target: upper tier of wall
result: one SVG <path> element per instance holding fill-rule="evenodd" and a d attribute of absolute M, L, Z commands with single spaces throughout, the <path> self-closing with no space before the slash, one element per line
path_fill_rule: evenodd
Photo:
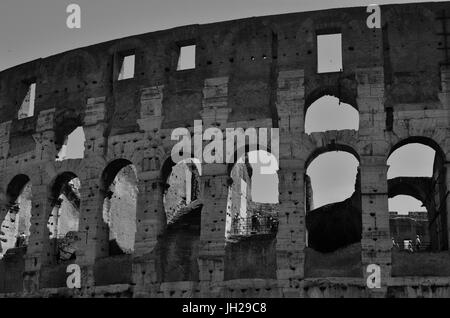
<path fill-rule="evenodd" d="M 139 35 L 78 49 L 24 64 L 0 72 L 0 122 L 17 121 L 17 114 L 27 90 L 24 81 L 37 80 L 35 115 L 44 110 L 56 108 L 56 125 L 72 120 L 82 123 L 87 99 L 92 97 L 106 96 L 108 131 L 111 135 L 138 131 L 140 97 L 138 92 L 144 87 L 165 85 L 162 109 L 164 120 L 162 128 L 192 126 L 194 119 L 200 119 L 204 82 L 206 78 L 229 77 L 228 107 L 232 109 L 228 121 L 248 120 L 277 117 L 273 94 L 279 70 L 303 69 L 305 78 L 305 108 L 325 90 L 356 107 L 357 85 L 355 77 L 355 68 L 384 67 L 386 106 L 405 103 L 437 102 L 440 85 L 440 62 L 445 62 L 445 50 L 438 50 L 445 45 L 444 37 L 438 33 L 442 31 L 442 20 L 436 19 L 450 3 L 422 3 L 382 6 L 382 33 L 369 29 L 366 24 L 367 16 L 366 7 L 346 8 L 252 18 L 202 25 L 193 25 Z M 342 31 L 343 73 L 317 74 L 316 33 Z M 117 82 L 117 52 L 134 51 L 136 55 L 136 78 Z M 197 44 L 196 70 L 176 71 L 180 44 L 193 43 Z M 36 116 L 24 125 L 13 125 L 11 135 L 15 134 L 15 130 L 32 132 L 36 124 Z"/>

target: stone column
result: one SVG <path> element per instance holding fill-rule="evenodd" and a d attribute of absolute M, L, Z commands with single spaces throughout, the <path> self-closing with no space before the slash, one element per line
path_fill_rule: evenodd
<path fill-rule="evenodd" d="M 304 170 L 304 162 L 300 160 L 280 160 L 279 183 L 279 190 L 280 210 L 278 218 L 279 222 L 276 245 L 277 255 L 277 279 L 283 288 L 284 295 L 287 296 L 291 291 L 293 297 L 299 297 L 298 290 L 293 279 L 301 280 L 304 276 L 304 251 L 306 240 L 305 209 L 304 205 L 305 201 L 303 180 Z"/>
<path fill-rule="evenodd" d="M 159 234 L 163 233 L 166 224 L 163 200 L 164 189 L 162 181 L 159 178 L 159 171 L 152 172 L 144 173 L 139 176 L 138 188 L 139 190 L 137 201 L 137 229 L 134 256 L 139 257 L 152 252 L 157 243 L 157 238 Z"/>
<path fill-rule="evenodd" d="M 133 268 L 133 273 L 134 291 L 136 297 L 149 297 L 154 296 L 157 291 L 158 282 L 157 269 L 157 256 L 153 252 L 158 242 L 158 236 L 163 233 L 166 226 L 166 221 L 163 200 L 164 187 L 162 182 L 159 178 L 159 170 L 142 173 L 138 176 L 139 181 L 138 184 L 137 213 L 136 219 L 137 223 L 137 230 L 135 240 Z"/>
<path fill-rule="evenodd" d="M 363 283 L 367 285 L 367 278 L 372 273 L 367 273 L 367 265 L 374 264 L 381 267 L 381 289 L 375 288 L 370 290 L 376 297 L 381 296 L 386 292 L 391 273 L 391 249 L 392 245 L 390 233 L 388 199 L 386 154 L 389 150 L 385 135 L 386 125 L 386 115 L 384 103 L 384 71 L 382 67 L 369 67 L 367 68 L 357 68 L 356 73 L 358 95 L 357 100 L 360 115 L 359 136 L 359 144 L 361 183 L 362 227 L 362 262 L 364 279 Z"/>
<path fill-rule="evenodd" d="M 81 185 L 80 192 L 80 216 L 78 237 L 79 237 L 77 252 L 77 264 L 82 267 L 82 286 L 94 286 L 94 266 L 96 259 L 108 256 L 108 247 L 109 241 L 107 225 L 103 219 L 103 200 L 104 196 L 100 189 L 99 182 L 99 177 L 95 178 L 80 178 Z M 98 176 L 103 172 L 100 168 L 97 171 Z"/>
<path fill-rule="evenodd" d="M 231 108 L 228 107 L 228 89 L 229 77 L 219 77 L 217 78 L 210 78 L 205 80 L 204 84 L 203 95 L 203 99 L 202 103 L 203 109 L 200 114 L 202 118 L 203 122 L 206 127 L 218 126 L 225 127 L 230 113 L 231 113 Z"/>
<path fill-rule="evenodd" d="M 449 250 L 450 252 L 450 216 L 448 212 L 449 211 L 450 203 L 450 195 L 448 195 L 446 199 L 446 211 L 445 211 L 447 215 L 446 214 L 447 222 L 447 235 Z M 446 188 L 447 192 L 450 191 L 450 162 L 446 162 L 444 166 L 445 166 L 446 178 Z"/>
<path fill-rule="evenodd" d="M 106 126 L 105 120 L 106 116 L 105 97 L 88 98 L 83 127 L 86 139 L 84 157 L 82 166 L 83 168 L 78 175 L 81 184 L 80 193 L 80 215 L 78 236 L 77 263 L 82 269 L 82 287 L 91 286 L 95 285 L 94 276 L 94 266 L 96 259 L 107 256 L 109 240 L 107 225 L 103 219 L 103 200 L 105 195 L 102 188 L 101 181 L 101 176 L 106 166 L 104 155 L 106 144 L 106 139 L 104 133 Z"/>
<path fill-rule="evenodd" d="M 438 95 L 440 100 L 444 107 L 444 109 L 449 110 L 450 108 L 450 67 L 442 65 L 440 70 L 441 74 L 441 86 L 442 90 L 441 91 Z"/>
<path fill-rule="evenodd" d="M 387 288 L 387 284 L 391 274 L 391 250 L 392 244 L 390 236 L 388 200 L 387 172 L 388 168 L 386 164 L 384 156 L 362 156 L 360 164 L 361 178 L 362 223 L 362 262 L 365 280 L 372 273 L 367 273 L 367 266 L 371 264 L 377 265 L 381 267 L 381 289 L 371 289 L 371 291 L 380 294 L 386 292 Z"/>
<path fill-rule="evenodd" d="M 441 66 L 441 86 L 442 90 L 439 94 L 439 98 L 444 107 L 443 107 L 446 111 L 450 110 L 450 66 Z M 444 149 L 446 164 L 445 163 L 446 179 L 446 183 L 447 191 L 450 191 L 450 164 L 448 163 L 450 159 L 450 133 L 448 129 L 446 131 L 446 149 Z M 447 224 L 447 233 L 449 250 L 450 252 L 450 216 L 448 213 L 450 206 L 450 194 L 446 200 Z M 449 119 L 447 115 L 447 126 L 450 119 Z"/>
<path fill-rule="evenodd" d="M 25 292 L 32 292 L 39 289 L 39 272 L 42 266 L 46 264 L 50 261 L 50 257 L 47 255 L 53 255 L 53 253 L 48 253 L 50 246 L 49 235 L 50 233 L 47 227 L 47 223 L 51 212 L 51 203 L 48 199 L 48 183 L 44 181 L 40 182 L 39 183 L 38 178 L 32 178 L 33 186 L 32 211 L 30 234 L 29 242 L 25 259 L 24 288 Z"/>
<path fill-rule="evenodd" d="M 141 89 L 140 96 L 140 119 L 138 119 L 138 124 L 141 130 L 144 131 L 144 152 L 141 165 L 142 171 L 139 172 L 138 180 L 137 214 L 136 216 L 137 226 L 135 239 L 133 269 L 134 295 L 137 297 L 146 297 L 153 296 L 157 293 L 158 283 L 155 255 L 152 253 L 157 245 L 158 236 L 163 233 L 166 226 L 166 221 L 163 201 L 164 187 L 163 180 L 160 179 L 161 175 L 161 155 L 165 153 L 162 147 L 162 141 L 160 137 L 162 123 L 164 119 L 162 115 L 162 105 L 164 94 L 164 86 L 154 86 Z"/>
<path fill-rule="evenodd" d="M 304 176 L 304 149 L 299 143 L 301 135 L 304 131 L 304 70 L 300 69 L 280 71 L 278 75 L 277 99 L 276 104 L 279 120 L 279 134 L 280 138 L 279 153 L 279 205 L 279 226 L 277 236 L 277 279 L 283 291 L 283 295 L 287 297 L 299 297 L 298 283 L 304 276 L 304 251 L 306 240 Z"/>
<path fill-rule="evenodd" d="M 280 147 L 280 152 L 286 155 L 286 151 L 282 149 L 286 149 L 286 145 L 283 145 L 283 141 L 290 143 L 292 139 L 288 137 L 293 133 L 297 133 L 304 132 L 304 96 L 305 92 L 304 85 L 304 70 L 300 69 L 296 70 L 280 71 L 278 77 L 277 100 L 276 105 L 279 119 L 280 137 L 281 144 Z"/>
<path fill-rule="evenodd" d="M 142 161 L 142 170 L 139 174 L 138 179 L 139 181 L 138 186 L 139 190 L 137 202 L 137 230 L 135 242 L 135 249 L 134 253 L 135 257 L 140 257 L 152 252 L 157 242 L 157 236 L 163 232 L 166 224 L 163 202 L 163 184 L 164 180 L 160 180 L 160 171 L 162 163 L 161 154 L 164 154 L 160 132 L 161 126 L 164 119 L 162 115 L 162 106 L 164 86 L 154 86 L 141 89 L 141 102 L 140 111 L 141 117 L 138 121 L 140 129 L 144 131 L 144 149 L 145 149 Z"/>
<path fill-rule="evenodd" d="M 7 214 L 7 206 L 8 202 L 6 202 L 6 193 L 8 184 L 11 180 L 6 180 L 7 161 L 9 149 L 9 139 L 11 123 L 10 121 L 8 122 L 0 123 L 0 183 L 0 215 L 3 216 Z M 3 220 L 4 219 L 0 219 L 0 225 Z"/>
<path fill-rule="evenodd" d="M 30 176 L 33 186 L 33 196 L 32 200 L 30 238 L 25 258 L 24 291 L 31 292 L 39 288 L 39 272 L 42 266 L 49 263 L 53 254 L 49 251 L 50 247 L 49 231 L 47 224 L 52 208 L 52 204 L 49 191 L 50 191 L 51 176 L 45 169 L 48 163 L 53 163 L 56 158 L 56 148 L 54 142 L 55 135 L 53 130 L 54 126 L 54 116 L 55 108 L 39 112 L 37 122 L 36 133 L 32 135 L 36 143 L 35 153 L 37 165 L 34 175 Z"/>
<path fill-rule="evenodd" d="M 225 234 L 226 226 L 226 219 L 228 192 L 228 176 L 226 164 L 207 164 L 202 167 L 201 186 L 201 197 L 204 205 L 203 206 L 201 220 L 201 229 L 199 259 L 200 282 L 218 282 L 223 281 L 224 277 Z"/>

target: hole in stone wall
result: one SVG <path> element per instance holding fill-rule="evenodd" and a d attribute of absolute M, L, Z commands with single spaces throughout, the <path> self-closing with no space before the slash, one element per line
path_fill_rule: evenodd
<path fill-rule="evenodd" d="M 198 261 L 200 245 L 200 239 L 202 208 L 203 207 L 200 196 L 200 186 L 201 164 L 198 159 L 192 158 L 182 160 L 176 164 L 169 157 L 164 163 L 161 172 L 165 187 L 163 194 L 163 202 L 166 221 L 167 225 L 162 235 L 158 237 L 158 243 L 155 249 L 157 257 L 158 278 L 163 282 L 196 281 L 199 279 L 199 265 Z M 212 225 L 218 221 L 211 221 Z"/>
<path fill-rule="evenodd" d="M 105 170 L 103 174 L 103 178 L 105 195 L 103 206 L 103 219 L 109 231 L 108 237 L 109 245 L 109 255 L 133 254 L 136 231 L 136 215 L 138 190 L 137 185 L 137 175 L 136 168 L 128 160 L 120 159 L 112 162 Z"/>
<path fill-rule="evenodd" d="M 196 68 L 196 45 L 190 45 L 188 46 L 181 46 L 179 52 L 179 56 L 177 68 L 177 71 L 187 70 Z"/>
<path fill-rule="evenodd" d="M 118 79 L 119 81 L 134 78 L 135 74 L 135 57 L 134 53 L 129 55 L 125 55 L 123 56 L 119 55 L 120 73 L 119 71 Z"/>
<path fill-rule="evenodd" d="M 388 158 L 387 163 L 389 165 L 388 174 L 388 179 L 402 176 L 405 177 L 431 177 L 433 174 L 433 168 L 436 151 L 429 146 L 418 143 L 409 143 L 395 150 Z"/>
<path fill-rule="evenodd" d="M 343 151 L 333 152 L 329 151 L 318 156 L 308 165 L 305 180 L 306 205 L 307 245 L 317 251 L 324 253 L 331 252 L 361 241 L 361 204 L 360 185 L 358 169 L 359 163 L 353 154 Z"/>
<path fill-rule="evenodd" d="M 314 132 L 321 132 L 333 130 L 342 130 L 346 129 L 357 130 L 359 129 L 359 113 L 355 108 L 350 105 L 345 103 L 341 103 L 339 99 L 333 96 L 323 96 L 308 107 L 305 118 L 305 131 L 308 135 Z"/>
<path fill-rule="evenodd" d="M 18 113 L 18 120 L 34 116 L 34 112 L 36 95 L 36 84 L 37 83 L 33 82 L 29 84 L 27 93 L 22 103 Z"/>
<path fill-rule="evenodd" d="M 30 234 L 32 198 L 32 186 L 28 177 L 24 175 L 14 177 L 8 186 L 7 191 L 7 205 L 6 214 L 0 226 L 0 258 L 2 258 L 8 251 L 17 248 L 27 247 Z"/>
<path fill-rule="evenodd" d="M 265 151 L 253 151 L 247 153 L 235 163 L 231 171 L 228 191 L 226 225 L 225 235 L 228 239 L 258 235 L 271 235 L 276 233 L 278 228 L 277 213 L 278 205 L 278 162 L 274 156 Z"/>
<path fill-rule="evenodd" d="M 317 36 L 317 51 L 318 69 L 318 73 L 342 72 L 343 68 L 342 55 L 342 34 L 338 33 L 334 34 L 325 34 Z"/>
<path fill-rule="evenodd" d="M 278 195 L 278 162 L 274 156 L 265 151 L 250 151 L 236 161 L 234 165 L 230 166 L 230 172 L 228 184 L 228 193 L 225 226 L 225 236 L 226 240 L 225 251 L 224 279 L 229 280 L 251 278 L 276 278 L 276 236 L 278 229 L 279 200 Z"/>
<path fill-rule="evenodd" d="M 389 199 L 389 208 L 390 230 L 392 241 L 392 245 L 394 249 L 410 252 L 418 252 L 430 250 L 431 244 L 429 229 L 428 213 L 422 202 L 410 196 L 403 195 L 399 195 Z M 403 244 L 404 241 L 408 244 Z"/>
<path fill-rule="evenodd" d="M 186 159 L 173 166 L 169 175 L 166 181 L 166 187 L 163 198 L 164 206 L 166 215 L 167 223 L 172 223 L 178 212 L 189 205 L 193 202 L 199 199 L 201 167 L 200 162 L 196 159 Z"/>
<path fill-rule="evenodd" d="M 85 150 L 85 142 L 86 140 L 83 127 L 79 126 L 72 133 L 68 135 L 66 139 L 57 156 L 56 161 L 61 161 L 71 159 L 83 159 Z"/>
<path fill-rule="evenodd" d="M 57 176 L 51 188 L 51 204 L 52 208 L 47 225 L 49 232 L 49 236 L 53 253 L 53 257 L 57 263 L 76 259 L 77 244 L 79 227 L 80 209 L 80 181 L 76 175 L 70 172 L 66 172 Z"/>
<path fill-rule="evenodd" d="M 329 204 L 343 201 L 351 197 L 355 190 L 356 181 L 359 163 L 357 159 L 350 153 L 343 151 L 331 151 L 322 154 L 315 158 L 309 165 L 306 172 L 311 181 L 310 185 L 312 196 L 310 203 L 311 209 L 315 209 L 323 206 Z"/>
<path fill-rule="evenodd" d="M 412 253 L 447 250 L 448 244 L 446 201 L 448 194 L 446 183 L 445 161 L 442 152 L 438 146 L 431 142 L 416 142 L 412 139 L 401 142 L 390 155 L 387 161 L 388 167 L 388 188 L 390 219 L 390 228 L 392 240 L 392 246 L 395 250 Z M 408 243 L 405 250 L 403 243 L 406 239 Z"/>

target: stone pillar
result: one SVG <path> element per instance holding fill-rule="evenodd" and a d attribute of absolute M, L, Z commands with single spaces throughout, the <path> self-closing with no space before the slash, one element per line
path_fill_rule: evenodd
<path fill-rule="evenodd" d="M 164 119 L 162 115 L 162 107 L 164 86 L 154 86 L 141 89 L 140 96 L 140 119 L 137 121 L 140 128 L 144 133 L 144 152 L 141 165 L 142 171 L 139 172 L 138 180 L 137 214 L 136 216 L 137 226 L 135 239 L 133 269 L 133 278 L 135 293 L 135 297 L 147 297 L 155 295 L 157 287 L 157 276 L 156 261 L 155 257 L 152 253 L 157 244 L 158 236 L 163 233 L 166 226 L 166 220 L 163 202 L 164 186 L 164 180 L 160 180 L 161 174 L 162 155 L 165 153 L 162 147 L 162 141 L 160 137 L 161 131 L 161 126 Z"/>
<path fill-rule="evenodd" d="M 276 104 L 279 120 L 279 138 L 280 142 L 279 149 L 279 170 L 278 174 L 279 180 L 279 226 L 277 236 L 277 278 L 283 290 L 283 295 L 287 297 L 299 297 L 299 291 L 296 287 L 298 283 L 304 276 L 304 251 L 306 239 L 305 211 L 304 171 L 303 148 L 298 143 L 304 130 L 304 70 L 300 69 L 279 71 L 278 77 L 277 98 Z"/>
<path fill-rule="evenodd" d="M 374 288 L 370 290 L 375 297 L 383 296 L 387 289 L 387 284 L 391 274 L 391 250 L 392 244 L 390 234 L 388 199 L 386 154 L 389 150 L 385 135 L 386 125 L 386 114 L 384 104 L 384 71 L 382 67 L 370 67 L 366 68 L 357 68 L 356 73 L 358 95 L 357 100 L 360 116 L 359 133 L 359 144 L 361 183 L 362 227 L 362 260 L 364 280 L 364 285 L 371 273 L 367 273 L 367 265 L 374 264 L 381 267 L 381 289 Z"/>
<path fill-rule="evenodd" d="M 283 136 L 288 137 L 291 133 L 298 132 L 304 132 L 304 96 L 305 92 L 304 85 L 304 70 L 297 69 L 299 70 L 280 71 L 278 77 L 277 100 L 276 105 L 279 119 L 280 137 L 280 141 L 290 142 L 290 137 L 287 141 Z M 287 147 L 282 144 L 280 146 L 280 153 L 286 153 L 282 150 Z"/>
<path fill-rule="evenodd" d="M 141 174 L 138 178 L 139 179 L 138 186 L 139 191 L 137 201 L 137 229 L 134 253 L 135 257 L 139 257 L 152 252 L 157 244 L 158 235 L 162 234 L 166 226 L 166 222 L 163 201 L 164 188 L 162 180 L 159 179 L 159 171 L 152 171 Z"/>
<path fill-rule="evenodd" d="M 202 167 L 201 186 L 201 197 L 204 205 L 202 210 L 199 261 L 200 279 L 201 282 L 218 282 L 223 281 L 224 277 L 225 234 L 226 228 L 226 219 L 228 192 L 228 176 L 226 164 L 207 164 Z"/>
<path fill-rule="evenodd" d="M 39 164 L 43 165 L 50 161 L 51 162 L 55 160 L 56 150 L 54 143 L 54 134 L 53 130 L 54 120 L 54 109 L 50 109 L 39 113 L 37 121 L 36 133 L 32 135 L 36 143 L 35 154 L 37 165 L 33 175 L 29 176 L 33 186 L 33 193 L 31 213 L 31 222 L 29 242 L 25 259 L 24 286 L 25 293 L 36 291 L 39 287 L 39 273 L 41 266 L 49 261 L 48 253 L 49 243 L 49 231 L 47 227 L 47 223 L 51 212 L 51 205 L 49 201 L 49 188 L 50 178 L 45 171 L 39 168 Z M 7 156 L 7 152 L 5 152 L 5 160 Z"/>
<path fill-rule="evenodd" d="M 137 120 L 139 126 L 141 130 L 145 131 L 150 134 L 154 134 L 154 130 L 159 130 L 164 119 L 162 115 L 162 107 L 164 86 L 154 86 L 141 89 L 140 96 L 140 119 Z"/>
<path fill-rule="evenodd" d="M 87 101 L 83 128 L 85 135 L 85 144 L 84 161 L 98 161 L 98 158 L 103 158 L 106 150 L 106 139 L 104 136 L 107 124 L 105 123 L 106 117 L 106 105 L 105 107 L 106 97 L 98 97 L 96 98 L 89 98 Z"/>
<path fill-rule="evenodd" d="M 163 200 L 164 187 L 162 182 L 159 178 L 159 170 L 142 173 L 138 176 L 139 181 L 138 184 L 137 213 L 136 219 L 137 221 L 137 230 L 135 240 L 133 268 L 133 277 L 135 297 L 147 297 L 154 296 L 157 291 L 158 282 L 157 269 L 157 256 L 153 252 L 158 242 L 158 236 L 163 233 L 166 226 L 166 221 Z"/>
<path fill-rule="evenodd" d="M 305 207 L 305 202 L 303 178 L 304 172 L 304 162 L 299 160 L 280 160 L 279 183 L 279 192 L 280 210 L 278 218 L 279 222 L 276 245 L 277 257 L 277 278 L 286 297 L 291 291 L 293 297 L 299 297 L 298 289 L 295 289 L 295 283 L 293 279 L 301 280 L 304 276 L 304 250 L 306 242 Z"/>
<path fill-rule="evenodd" d="M 140 129 L 144 131 L 145 149 L 142 161 L 142 170 L 138 177 L 139 182 L 138 185 L 139 190 L 137 202 L 137 229 L 134 256 L 140 257 L 153 251 L 157 241 L 157 236 L 164 231 L 166 224 L 163 200 L 164 189 L 162 182 L 166 181 L 160 179 L 162 160 L 161 156 L 164 152 L 160 135 L 160 131 L 163 120 L 162 111 L 163 94 L 164 86 L 154 86 L 141 89 L 141 102 L 140 111 L 141 117 L 138 121 Z"/>
<path fill-rule="evenodd" d="M 104 133 L 106 126 L 105 120 L 106 116 L 105 97 L 88 98 L 83 127 L 85 135 L 85 149 L 83 163 L 83 171 L 80 171 L 78 176 L 81 184 L 80 193 L 80 211 L 79 230 L 78 234 L 79 238 L 77 252 L 77 262 L 82 268 L 82 287 L 95 285 L 94 276 L 94 265 L 97 258 L 108 256 L 108 247 L 109 241 L 107 225 L 103 219 L 103 203 L 104 195 L 100 179 L 104 169 L 106 168 L 106 162 L 104 158 L 104 153 L 106 145 L 106 140 Z"/>
<path fill-rule="evenodd" d="M 56 148 L 54 142 L 55 135 L 53 130 L 54 126 L 54 116 L 55 108 L 39 112 L 37 121 L 36 132 L 33 136 L 36 143 L 35 153 L 37 165 L 34 175 L 30 176 L 33 186 L 33 196 L 32 200 L 30 237 L 25 260 L 24 289 L 27 292 L 31 292 L 39 288 L 39 271 L 42 266 L 49 263 L 53 254 L 50 250 L 50 245 L 49 232 L 47 225 L 52 208 L 52 204 L 49 191 L 50 191 L 51 176 L 43 167 L 47 168 L 47 164 L 55 162 L 56 156 Z"/>
<path fill-rule="evenodd" d="M 450 108 L 450 67 L 448 66 L 442 65 L 440 70 L 441 72 L 441 86 L 442 90 L 439 94 L 439 98 L 444 107 L 444 109 L 449 110 Z"/>
<path fill-rule="evenodd" d="M 228 87 L 229 77 L 219 77 L 217 78 L 212 78 L 206 79 L 204 83 L 203 96 L 203 109 L 200 114 L 206 127 L 217 126 L 225 127 L 228 119 L 228 117 L 231 112 L 231 108 L 228 107 Z"/>
<path fill-rule="evenodd" d="M 39 182 L 40 178 L 32 177 L 33 187 L 32 210 L 30 234 L 29 242 L 25 259 L 24 288 L 25 292 L 32 292 L 39 289 L 39 272 L 42 266 L 46 264 L 50 261 L 50 257 L 54 253 L 48 253 L 50 248 L 49 233 L 47 226 L 48 219 L 51 212 L 51 203 L 48 199 L 48 183 L 44 180 Z"/>
<path fill-rule="evenodd" d="M 439 98 L 445 110 L 450 110 L 450 66 L 441 65 L 441 86 L 442 90 L 439 94 Z M 446 129 L 446 149 L 444 149 L 446 164 L 445 162 L 446 182 L 447 191 L 450 191 L 450 163 L 448 163 L 450 160 L 450 133 L 448 129 Z M 447 233 L 449 250 L 450 252 L 450 216 L 448 212 L 450 207 L 450 194 L 446 200 L 447 224 Z M 449 120 L 448 117 L 447 115 L 447 120 Z"/>
<path fill-rule="evenodd" d="M 450 203 L 450 195 L 448 195 L 446 199 L 446 210 L 447 216 L 446 214 L 447 222 L 447 234 L 449 250 L 450 252 L 450 216 L 448 212 L 449 211 Z M 446 188 L 447 192 L 450 191 L 450 162 L 446 162 L 444 166 L 445 166 L 446 178 Z"/>
<path fill-rule="evenodd" d="M 7 161 L 9 149 L 9 139 L 11 123 L 10 121 L 8 122 L 0 123 L 0 183 L 0 215 L 2 216 L 7 214 L 7 209 L 6 204 L 8 204 L 6 196 L 7 187 L 10 180 L 6 180 Z M 0 219 L 0 227 L 3 220 L 4 219 Z"/>
<path fill-rule="evenodd" d="M 362 225 L 362 260 L 365 282 L 369 274 L 366 267 L 372 263 L 381 267 L 381 289 L 371 289 L 372 292 L 381 294 L 386 292 L 387 288 L 387 284 L 391 274 L 391 250 L 392 244 L 390 236 L 388 200 L 387 172 L 388 168 L 386 164 L 384 156 L 362 156 L 360 164 L 361 178 Z"/>
<path fill-rule="evenodd" d="M 386 113 L 384 107 L 384 71 L 382 67 L 373 67 L 369 68 L 358 68 L 356 71 L 356 77 L 358 84 L 357 88 L 358 94 L 357 101 L 360 119 L 358 135 L 364 140 L 370 138 L 372 141 L 379 140 L 384 142 L 385 139 L 384 132 L 386 128 Z"/>
<path fill-rule="evenodd" d="M 79 237 L 77 253 L 77 264 L 82 267 L 83 275 L 82 286 L 94 286 L 94 271 L 93 266 L 97 258 L 106 257 L 108 254 L 108 247 L 109 241 L 107 225 L 103 220 L 102 210 L 103 206 L 103 200 L 104 196 L 100 189 L 99 182 L 99 178 L 86 177 L 80 179 L 81 184 L 80 193 L 80 206 Z M 98 175 L 102 174 L 102 169 L 97 170 Z"/>
<path fill-rule="evenodd" d="M 36 133 L 32 135 L 36 143 L 36 151 L 35 149 L 36 161 L 39 162 L 46 163 L 55 161 L 57 153 L 56 152 L 56 147 L 54 143 L 55 138 L 54 127 L 54 121 L 55 109 L 48 109 L 50 110 L 41 111 L 38 116 L 36 129 Z"/>

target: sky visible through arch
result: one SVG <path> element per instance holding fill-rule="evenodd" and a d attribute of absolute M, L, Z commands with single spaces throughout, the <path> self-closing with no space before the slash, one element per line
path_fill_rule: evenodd
<path fill-rule="evenodd" d="M 16 65 L 73 49 L 123 37 L 185 25 L 206 23 L 257 16 L 355 6 L 366 6 L 374 2 L 371 0 L 328 0 L 324 1 L 310 0 L 194 0 L 189 1 L 171 0 L 75 0 L 71 1 L 51 0 L 0 0 L 0 71 Z M 389 173 L 400 171 L 408 166 L 419 175 L 432 166 L 432 156 L 424 147 L 413 153 L 408 149 L 402 164 L 391 168 Z M 82 25 L 81 30 L 71 30 L 66 27 L 66 8 L 71 2 L 81 5 Z M 325 175 L 319 167 L 315 173 L 313 165 L 311 175 L 319 183 L 328 185 L 327 192 L 337 194 L 346 195 L 346 187 L 337 185 L 332 189 L 330 180 L 339 180 L 341 176 Z M 274 178 L 261 176 L 255 184 L 261 189 L 258 200 L 266 201 L 273 197 L 269 195 L 278 186 Z M 392 200 L 390 210 L 407 212 L 408 208 L 416 211 L 418 207 L 399 196 Z M 342 160 L 335 152 L 336 160 L 324 158 L 334 165 L 340 164 L 337 169 L 339 173 L 351 170 L 352 160 Z M 422 0 L 383 0 L 376 3 L 383 4 L 422 2 Z M 324 112 L 322 118 L 332 123 L 339 121 L 339 115 Z M 310 130 L 321 129 L 323 122 L 308 122 Z M 326 204 L 326 199 L 317 199 L 316 206 Z M 352 117 L 342 115 L 341 119 L 352 123 Z"/>

